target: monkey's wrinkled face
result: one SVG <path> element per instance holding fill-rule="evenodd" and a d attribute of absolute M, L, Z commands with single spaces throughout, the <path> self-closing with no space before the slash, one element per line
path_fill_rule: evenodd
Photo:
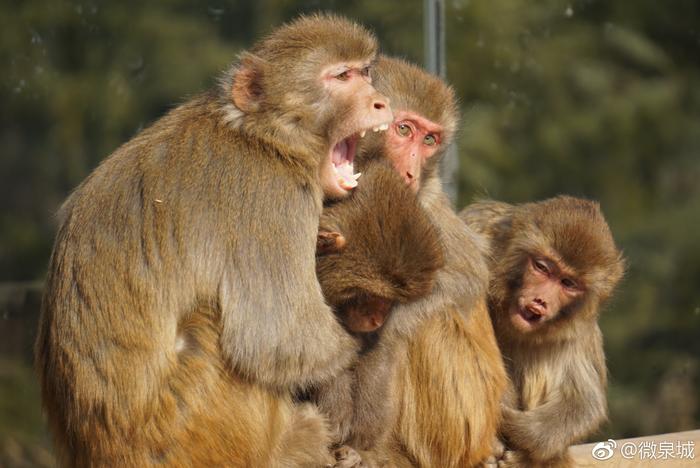
<path fill-rule="evenodd" d="M 386 151 L 395 168 L 411 188 L 415 191 L 419 190 L 422 170 L 427 160 L 435 154 L 441 147 L 443 131 L 441 126 L 413 112 L 401 110 L 396 112 L 394 121 L 391 125 L 386 137 Z"/>
<path fill-rule="evenodd" d="M 522 278 L 522 286 L 515 294 L 509 312 L 509 317 L 514 328 L 523 333 L 528 333 L 541 328 L 547 323 L 557 318 L 562 310 L 584 295 L 585 291 L 583 285 L 569 272 L 567 266 L 543 256 L 531 256 L 525 266 Z"/>
<path fill-rule="evenodd" d="M 387 130 L 393 118 L 388 99 L 376 91 L 371 83 L 369 63 L 352 62 L 332 65 L 324 69 L 321 75 L 323 86 L 327 93 L 327 108 L 335 110 L 335 124 L 331 126 L 331 146 L 330 153 L 321 166 L 321 181 L 324 192 L 329 198 L 343 198 L 357 185 L 357 180 L 361 175 L 354 172 L 354 162 L 358 140 L 370 130 L 377 132 Z"/>

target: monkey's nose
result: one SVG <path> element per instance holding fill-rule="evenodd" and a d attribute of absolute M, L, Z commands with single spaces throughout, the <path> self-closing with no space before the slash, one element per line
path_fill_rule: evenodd
<path fill-rule="evenodd" d="M 374 109 L 379 110 L 385 109 L 386 108 L 386 104 L 385 103 L 380 101 L 376 101 L 373 105 Z"/>
<path fill-rule="evenodd" d="M 412 179 L 413 179 L 414 175 L 410 172 L 406 172 L 406 175 L 409 180 Z"/>

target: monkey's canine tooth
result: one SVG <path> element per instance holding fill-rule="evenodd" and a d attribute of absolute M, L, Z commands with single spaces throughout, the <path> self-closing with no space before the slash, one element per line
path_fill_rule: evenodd
<path fill-rule="evenodd" d="M 373 132 L 377 132 L 379 131 L 379 127 L 373 127 Z"/>
<path fill-rule="evenodd" d="M 365 134 L 366 134 L 366 130 L 364 130 L 360 132 L 360 138 L 364 138 Z"/>
<path fill-rule="evenodd" d="M 379 128 L 380 131 L 384 131 L 388 130 L 389 126 L 389 124 L 387 123 L 382 125 Z"/>

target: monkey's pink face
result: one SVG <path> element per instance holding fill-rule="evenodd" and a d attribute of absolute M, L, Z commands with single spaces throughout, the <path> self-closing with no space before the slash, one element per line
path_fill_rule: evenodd
<path fill-rule="evenodd" d="M 338 126 L 337 134 L 330 136 L 333 140 L 329 156 L 321 166 L 321 182 L 325 195 L 331 198 L 343 198 L 357 185 L 357 179 L 362 175 L 354 172 L 354 161 L 358 139 L 363 137 L 367 131 L 386 131 L 394 118 L 387 98 L 377 92 L 373 86 L 368 63 L 344 63 L 333 65 L 324 69 L 322 76 L 323 84 L 332 101 L 339 104 L 337 108 L 342 109 L 340 119 L 343 123 Z"/>
<path fill-rule="evenodd" d="M 523 273 L 522 284 L 514 299 L 509 312 L 511 323 L 520 332 L 527 333 L 540 328 L 545 324 L 556 318 L 562 310 L 585 293 L 584 287 L 571 273 L 567 272 L 566 266 L 544 256 L 534 256 L 529 258 Z"/>
<path fill-rule="evenodd" d="M 411 188 L 415 191 L 419 189 L 423 167 L 428 159 L 433 156 L 441 147 L 443 130 L 441 126 L 415 113 L 408 111 L 397 111 L 386 138 L 386 151 L 395 168 Z"/>

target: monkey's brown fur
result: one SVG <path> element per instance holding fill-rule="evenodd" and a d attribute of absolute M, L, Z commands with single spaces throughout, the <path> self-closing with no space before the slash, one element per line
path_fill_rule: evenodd
<path fill-rule="evenodd" d="M 435 287 L 431 295 L 414 303 L 397 307 L 395 314 L 427 317 L 427 321 L 402 324 L 407 337 L 406 350 L 396 354 L 401 359 L 397 368 L 395 385 L 398 401 L 398 411 L 392 437 L 394 463 L 398 465 L 430 467 L 457 467 L 474 465 L 490 454 L 500 415 L 499 404 L 505 385 L 505 373 L 492 328 L 486 317 L 485 305 L 488 274 L 484 253 L 486 248 L 484 240 L 461 222 L 442 189 L 438 171 L 440 156 L 451 140 L 458 123 L 457 106 L 454 93 L 443 81 L 404 61 L 381 57 L 375 68 L 375 87 L 390 98 L 395 111 L 408 110 L 427 118 L 443 127 L 443 140 L 439 153 L 430 158 L 424 167 L 418 194 L 419 201 L 440 233 L 447 263 L 437 274 Z M 369 147 L 365 158 L 380 157 L 388 151 L 380 140 Z"/>
<path fill-rule="evenodd" d="M 571 462 L 567 454 L 568 446 L 596 430 L 606 416 L 606 372 L 602 338 L 597 319 L 601 303 L 609 297 L 623 274 L 624 262 L 597 203 L 566 196 L 562 196 L 535 203 L 512 205 L 491 201 L 480 202 L 466 208 L 461 214 L 466 223 L 490 238 L 492 272 L 489 299 L 489 306 L 500 347 L 506 361 L 514 392 L 505 404 L 502 434 L 505 439 L 506 453 L 498 466 L 569 466 Z M 560 312 L 555 319 L 529 334 L 518 334 L 509 323 L 508 308 L 522 280 L 525 265 L 531 255 L 542 255 L 562 263 L 575 270 L 577 279 L 585 286 L 584 297 Z"/>
<path fill-rule="evenodd" d="M 49 268 L 36 349 L 43 401 L 59 458 L 64 466 L 317 466 L 331 461 L 327 447 L 331 441 L 326 421 L 311 405 L 294 405 L 289 391 L 327 380 L 349 364 L 356 354 L 353 342 L 325 304 L 315 273 L 315 251 L 318 221 L 323 206 L 318 167 L 330 148 L 329 137 L 358 111 L 349 100 L 330 109 L 318 104 L 325 94 L 313 82 L 322 66 L 340 61 L 371 60 L 377 42 L 365 29 L 337 17 L 312 15 L 282 27 L 242 57 L 221 82 L 221 86 L 178 107 L 113 153 L 78 187 L 61 208 L 60 224 Z"/>
<path fill-rule="evenodd" d="M 390 166 L 381 162 L 375 162 L 364 168 L 360 184 L 351 197 L 325 208 L 321 220 L 321 230 L 340 232 L 347 240 L 346 247 L 338 253 L 320 256 L 317 262 L 318 277 L 325 296 L 343 321 L 342 306 L 360 295 L 371 295 L 398 305 L 420 299 L 432 291 L 436 272 L 444 263 L 439 233 L 419 204 L 416 196 Z M 365 463 L 380 465 L 386 456 L 386 443 L 393 422 L 395 397 L 391 388 L 397 344 L 394 322 L 405 320 L 404 314 L 412 312 L 395 306 L 384 327 L 374 332 L 356 335 L 361 345 L 361 354 L 353 367 L 337 378 L 313 392 L 312 398 L 328 416 L 337 432 L 337 442 L 349 445 L 362 452 Z M 367 420 L 374 422 L 371 426 L 366 425 Z"/>
<path fill-rule="evenodd" d="M 324 209 L 320 222 L 320 230 L 340 232 L 346 238 L 346 246 L 338 253 L 320 256 L 317 260 L 317 274 L 326 300 L 336 307 L 353 298 L 359 293 L 374 295 L 396 303 L 411 302 L 424 296 L 431 292 L 436 271 L 445 264 L 439 234 L 418 202 L 416 196 L 406 187 L 390 166 L 381 162 L 374 162 L 364 168 L 360 184 L 349 198 L 330 204 Z M 395 315 L 392 320 L 401 319 Z"/>

